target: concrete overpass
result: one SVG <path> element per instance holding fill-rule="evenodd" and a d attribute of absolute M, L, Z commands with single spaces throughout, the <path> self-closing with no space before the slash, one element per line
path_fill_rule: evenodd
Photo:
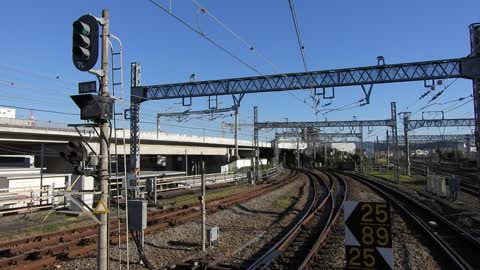
<path fill-rule="evenodd" d="M 0 152 L 4 153 L 8 150 L 7 146 L 13 147 L 11 152 L 18 148 L 33 152 L 39 153 L 41 144 L 48 145 L 49 153 L 63 151 L 65 142 L 80 139 L 80 135 L 73 127 L 69 127 L 64 123 L 58 123 L 49 121 L 45 121 L 5 118 L 0 118 Z M 225 138 L 179 134 L 167 133 L 160 132 L 160 133 L 146 131 L 141 133 L 141 146 L 140 150 L 142 156 L 154 158 L 159 155 L 165 156 L 175 159 L 185 156 L 185 153 L 193 158 L 200 155 L 209 156 L 211 160 L 215 160 L 215 157 L 220 158 L 219 162 L 224 163 L 233 155 L 234 147 L 234 140 L 231 138 Z M 95 131 L 91 128 L 79 128 L 83 136 L 90 144 L 96 152 L 99 148 L 99 139 Z M 118 139 L 117 154 L 122 155 L 125 148 L 127 156 L 129 153 L 129 130 L 125 131 L 126 144 L 123 148 L 123 135 L 121 130 L 117 130 L 117 135 Z M 250 157 L 252 149 L 252 141 L 248 140 L 239 140 L 239 147 L 240 157 Z M 58 159 L 54 159 L 52 154 L 52 161 L 46 163 L 51 168 L 57 168 L 54 172 L 63 171 L 68 168 L 68 164 L 64 164 L 63 169 L 58 167 Z M 260 148 L 261 152 L 270 152 L 272 147 L 270 142 L 260 142 Z M 289 150 L 296 149 L 296 144 L 286 142 L 279 145 L 281 149 Z M 114 141 L 112 137 L 110 153 L 115 153 Z M 145 164 L 155 163 L 146 159 L 141 162 Z M 179 169 L 174 166 L 168 169 Z"/>

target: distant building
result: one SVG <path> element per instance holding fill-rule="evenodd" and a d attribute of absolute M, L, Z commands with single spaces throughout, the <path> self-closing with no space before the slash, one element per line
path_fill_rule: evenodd
<path fill-rule="evenodd" d="M 0 107 L 0 118 L 16 118 L 16 109 Z"/>
<path fill-rule="evenodd" d="M 331 148 L 336 149 L 339 151 L 341 151 L 354 154 L 356 149 L 355 143 L 331 143 Z"/>

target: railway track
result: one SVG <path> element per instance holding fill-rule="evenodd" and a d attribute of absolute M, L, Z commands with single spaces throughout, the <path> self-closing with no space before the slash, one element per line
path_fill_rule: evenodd
<path fill-rule="evenodd" d="M 39 269 L 45 266 L 51 265 L 57 261 L 69 259 L 94 251 L 97 247 L 96 242 L 98 230 L 97 224 L 62 231 L 1 243 L 0 244 L 0 269 Z M 201 214 L 196 203 L 182 208 L 178 208 L 153 211 L 148 214 L 148 226 L 144 233 L 151 233 L 157 231 L 192 220 L 199 218 Z M 282 177 L 271 183 L 259 185 L 252 190 L 241 192 L 231 196 L 214 199 L 207 202 L 207 213 L 211 213 L 246 201 L 252 199 L 286 184 L 292 179 L 298 177 L 297 172 L 292 171 L 287 175 Z M 119 236 L 118 220 L 110 220 L 110 244 L 118 244 L 119 238 L 123 242 L 128 235 L 122 234 Z M 124 232 L 123 224 L 123 220 L 120 226 Z"/>
<path fill-rule="evenodd" d="M 374 178 L 356 174 L 346 173 L 345 174 L 369 187 L 390 202 L 409 220 L 428 237 L 430 244 L 435 246 L 435 251 L 443 254 L 442 258 L 450 265 L 446 265 L 447 269 L 480 269 L 480 258 L 477 251 L 480 250 L 480 241 L 442 216 L 437 213 L 418 201 L 387 184 L 374 179 Z"/>
<path fill-rule="evenodd" d="M 310 269 L 313 259 L 326 241 L 328 235 L 340 212 L 340 210 L 346 197 L 346 183 L 340 178 L 335 177 L 332 173 L 320 173 L 305 170 L 304 172 L 308 175 L 312 182 L 314 190 L 311 202 L 307 210 L 295 225 L 289 230 L 287 234 L 276 243 L 266 252 L 248 267 L 249 270 L 267 269 Z"/>
<path fill-rule="evenodd" d="M 479 186 L 475 184 L 477 179 L 472 178 L 475 176 L 468 173 L 463 173 L 456 168 L 442 169 L 433 167 L 429 169 L 442 174 L 453 174 L 458 176 L 463 180 L 460 182 L 461 186 L 461 191 L 473 196 L 478 197 L 480 196 Z M 417 162 L 412 162 L 411 169 L 416 172 L 422 175 L 426 175 L 424 167 L 425 167 L 425 164 Z"/>

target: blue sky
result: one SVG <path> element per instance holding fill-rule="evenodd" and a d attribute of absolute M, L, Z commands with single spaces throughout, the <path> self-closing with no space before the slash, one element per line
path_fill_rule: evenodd
<path fill-rule="evenodd" d="M 110 10 L 112 32 L 123 40 L 126 85 L 129 86 L 129 62 L 136 61 L 142 64 L 142 85 L 169 83 L 187 81 L 191 73 L 197 73 L 200 80 L 258 75 L 200 37 L 146 0 L 138 1 L 32 1 L 18 0 L 3 2 L 0 11 L 0 23 L 5 27 L 1 45 L 0 80 L 0 104 L 76 113 L 78 110 L 67 95 L 76 93 L 76 82 L 92 80 L 92 75 L 76 70 L 71 62 L 71 40 L 72 22 L 86 12 L 100 15 L 102 7 Z M 383 55 L 388 63 L 394 63 L 462 57 L 469 53 L 468 25 L 479 21 L 480 1 L 409 1 L 304 1 L 296 0 L 295 5 L 310 70 L 316 70 L 374 65 L 378 55 Z M 250 51 L 235 37 L 206 15 L 200 13 L 191 0 L 173 0 L 173 12 L 238 56 L 265 74 L 304 71 L 287 0 L 240 1 L 196 0 L 273 63 L 274 67 Z M 389 117 L 391 101 L 396 101 L 398 110 L 418 111 L 429 99 L 417 100 L 425 91 L 422 82 L 410 83 L 375 85 L 369 106 L 327 114 L 328 120 L 365 119 L 384 119 Z M 312 109 L 301 102 L 308 97 L 308 91 L 294 91 L 290 93 L 265 93 L 245 96 L 241 106 L 241 121 L 250 122 L 254 104 L 259 106 L 260 121 L 280 121 L 287 116 L 290 121 L 311 121 L 317 119 Z M 163 121 L 162 131 L 200 134 L 205 126 L 207 135 L 219 136 L 221 118 L 214 121 L 204 119 L 185 122 Z M 176 100 L 142 103 L 142 122 L 153 122 L 157 111 L 185 110 Z M 336 88 L 336 97 L 328 108 L 338 108 L 364 98 L 359 87 Z M 437 100 L 447 102 L 471 94 L 471 81 L 459 79 Z M 473 107 L 471 102 L 457 108 L 454 102 L 441 106 L 432 106 L 427 110 L 455 109 L 447 113 L 445 117 L 472 117 Z M 47 113 L 33 112 L 37 119 L 74 123 L 79 121 L 77 117 Z M 193 99 L 193 109 L 207 109 L 207 98 Z M 231 97 L 221 97 L 222 106 L 231 106 Z M 29 116 L 29 111 L 18 110 L 19 117 Z M 466 130 L 449 129 L 449 133 L 460 133 Z M 152 129 L 153 125 L 143 124 L 142 130 Z M 243 129 L 243 137 L 251 136 L 247 129 Z M 157 0 L 159 4 L 168 5 L 168 0 Z M 378 135 L 384 135 L 384 129 L 377 129 Z M 439 130 L 425 131 L 433 134 Z M 231 123 L 231 117 L 223 120 Z M 414 116 L 421 117 L 420 111 Z M 454 81 L 449 79 L 444 85 Z"/>

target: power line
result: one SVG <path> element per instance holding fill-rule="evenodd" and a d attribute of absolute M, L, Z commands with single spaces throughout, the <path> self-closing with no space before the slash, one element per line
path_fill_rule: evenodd
<path fill-rule="evenodd" d="M 180 22 L 196 33 L 210 42 L 223 51 L 243 64 L 258 74 L 267 78 L 269 78 L 263 74 L 258 70 L 252 66 L 247 63 L 239 57 L 230 52 L 223 47 L 219 44 L 210 38 L 206 36 L 206 34 L 196 29 L 191 25 L 182 19 L 175 15 L 159 4 L 153 0 L 148 0 L 166 13 L 173 17 Z M 250 45 L 242 38 L 232 30 L 228 27 L 216 17 L 203 7 L 196 1 L 192 0 L 197 6 L 204 9 L 206 13 L 214 19 L 218 23 L 242 42 L 242 44 L 255 53 L 265 61 L 271 65 L 278 73 L 278 68 L 267 58 L 262 54 L 254 49 L 254 47 Z M 299 101 L 309 106 L 314 110 L 317 109 L 295 95 L 289 91 L 286 92 L 288 93 Z M 253 48 L 253 50 L 250 49 Z"/>
<path fill-rule="evenodd" d="M 293 0 L 288 0 L 289 4 L 289 6 L 293 22 L 298 43 L 305 71 L 308 72 L 308 67 L 304 51 L 304 47 L 300 32 L 300 31 L 297 19 L 294 5 Z"/>
<path fill-rule="evenodd" d="M 5 86 L 18 89 L 27 90 L 32 90 L 38 92 L 40 92 L 39 91 L 43 93 L 48 92 L 55 95 L 56 96 L 63 95 L 70 96 L 70 93 L 66 90 L 61 90 L 57 89 L 51 90 L 53 89 L 39 88 L 34 86 L 26 83 L 15 81 L 10 80 L 0 79 L 0 83 L 5 84 Z M 68 94 L 62 93 L 60 92 L 65 92 Z"/>
<path fill-rule="evenodd" d="M 60 114 L 65 115 L 70 115 L 79 116 L 79 114 L 77 113 L 73 113 L 57 111 L 49 110 L 38 109 L 25 107 L 16 106 L 8 105 L 4 105 L 0 104 L 1 107 L 4 107 L 18 109 L 28 110 L 41 112 L 52 113 Z"/>
<path fill-rule="evenodd" d="M 147 0 L 149 1 L 156 6 L 166 13 L 174 18 L 178 21 L 183 24 L 196 33 L 201 37 L 205 39 L 218 48 L 238 61 L 255 72 L 261 75 L 262 75 L 258 70 L 240 58 L 229 51 L 223 47 L 218 43 L 207 36 L 206 37 L 205 33 L 201 32 L 196 29 L 191 25 L 179 17 L 172 13 L 162 6 L 155 1 L 153 0 Z"/>
<path fill-rule="evenodd" d="M 474 99 L 473 98 L 471 99 L 470 99 L 463 103 L 449 110 L 446 110 L 445 113 L 450 112 L 457 109 L 470 102 Z"/>
<path fill-rule="evenodd" d="M 29 102 L 29 103 L 33 103 L 43 105 L 48 104 L 46 105 L 55 104 L 59 104 L 64 105 L 64 100 L 60 103 L 59 101 L 55 102 L 49 101 L 42 99 L 33 99 L 18 97 L 12 96 L 8 96 L 0 95 L 1 98 L 12 99 Z"/>
<path fill-rule="evenodd" d="M 75 84 L 78 82 L 63 79 L 59 76 L 38 72 L 33 71 L 29 71 L 17 66 L 6 64 L 0 64 L 0 68 L 12 71 L 19 73 L 29 74 L 30 75 L 34 75 L 38 77 L 51 80 L 57 82 L 63 82 L 63 84 L 67 85 L 71 84 Z"/>
<path fill-rule="evenodd" d="M 294 4 L 294 0 L 288 0 L 289 4 L 290 11 L 293 22 L 294 27 L 300 52 L 304 68 L 304 69 L 307 73 L 309 71 L 305 53 L 305 49 L 301 34 L 300 28 L 296 14 L 296 12 Z M 309 95 L 314 102 L 315 110 L 319 104 L 314 94 Z M 315 89 L 314 88 L 313 92 L 317 90 Z"/>

